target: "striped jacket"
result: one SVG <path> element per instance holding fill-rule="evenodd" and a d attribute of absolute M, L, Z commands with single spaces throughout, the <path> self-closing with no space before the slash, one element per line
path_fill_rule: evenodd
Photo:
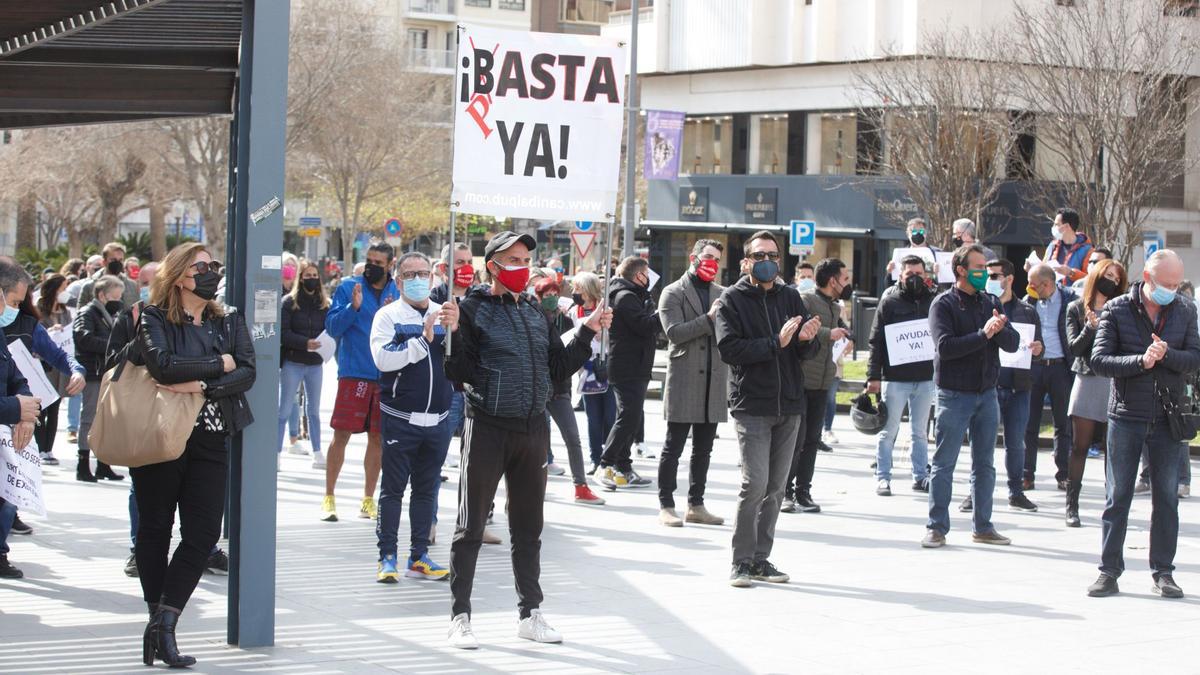
<path fill-rule="evenodd" d="M 442 305 L 431 301 L 424 313 L 402 299 L 380 308 L 374 317 L 370 340 L 370 350 L 375 366 L 380 370 L 381 410 L 385 414 L 410 421 L 414 412 L 424 415 L 437 415 L 439 422 L 447 417 L 451 399 L 452 387 L 443 370 L 445 331 L 441 325 L 435 325 L 433 341 L 426 341 L 423 335 L 425 318 L 429 312 L 437 312 Z"/>

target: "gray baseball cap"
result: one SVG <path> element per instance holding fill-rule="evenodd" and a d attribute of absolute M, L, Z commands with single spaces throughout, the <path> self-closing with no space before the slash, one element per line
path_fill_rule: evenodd
<path fill-rule="evenodd" d="M 533 237 L 527 234 L 518 234 L 512 231 L 504 231 L 497 234 L 490 239 L 486 245 L 485 249 L 484 260 L 486 261 L 491 259 L 495 253 L 501 252 L 519 242 L 523 244 L 531 251 L 535 250 L 537 246 L 536 241 Z"/>

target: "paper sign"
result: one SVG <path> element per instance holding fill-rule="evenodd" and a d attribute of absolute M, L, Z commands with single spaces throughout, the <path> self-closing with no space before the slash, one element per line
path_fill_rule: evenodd
<path fill-rule="evenodd" d="M 999 351 L 1000 367 L 1023 369 L 1027 370 L 1031 368 L 1032 353 L 1029 344 L 1035 340 L 1035 325 L 1030 323 L 1011 322 L 1011 326 L 1020 334 L 1019 348 L 1014 353 L 1003 350 Z"/>
<path fill-rule="evenodd" d="M 831 345 L 831 358 L 834 363 L 838 362 L 845 352 L 849 345 L 849 338 L 843 337 Z"/>
<path fill-rule="evenodd" d="M 42 495 L 42 476 L 40 455 L 36 441 L 31 439 L 26 447 L 19 449 L 13 448 L 12 429 L 9 425 L 0 425 L 0 498 L 15 505 L 19 511 L 44 516 L 46 512 Z"/>
<path fill-rule="evenodd" d="M 932 272 L 936 260 L 931 249 L 927 247 L 918 247 L 916 248 L 899 248 L 894 250 L 892 260 L 893 264 L 892 279 L 898 281 L 902 270 L 900 261 L 911 254 L 925 259 L 929 272 Z"/>
<path fill-rule="evenodd" d="M 58 400 L 59 396 L 56 390 L 50 383 L 40 362 L 28 351 L 20 340 L 16 340 L 7 346 L 21 373 L 27 381 L 32 395 L 40 399 L 42 408 L 46 408 Z"/>
<path fill-rule="evenodd" d="M 647 287 L 648 291 L 653 289 L 657 283 L 661 276 L 651 268 L 647 268 L 647 272 L 649 279 L 649 283 Z"/>
<path fill-rule="evenodd" d="M 933 360 L 935 353 L 934 346 L 930 333 L 928 319 L 919 319 L 910 321 L 891 324 L 884 327 L 889 363 L 892 366 Z"/>
<path fill-rule="evenodd" d="M 328 362 L 334 355 L 336 350 L 336 341 L 326 332 L 324 331 L 315 339 L 321 343 L 319 348 L 314 352 L 321 356 L 324 362 Z"/>
<path fill-rule="evenodd" d="M 940 284 L 955 284 L 955 279 L 953 261 L 953 252 L 938 252 L 934 254 L 937 267 L 937 282 Z"/>
<path fill-rule="evenodd" d="M 1029 255 L 1026 260 L 1026 263 L 1032 267 L 1033 266 L 1041 263 L 1042 262 L 1040 258 L 1035 251 L 1031 251 Z"/>
<path fill-rule="evenodd" d="M 46 329 L 49 335 L 54 343 L 70 356 L 74 356 L 73 330 L 68 326 L 57 329 Z"/>

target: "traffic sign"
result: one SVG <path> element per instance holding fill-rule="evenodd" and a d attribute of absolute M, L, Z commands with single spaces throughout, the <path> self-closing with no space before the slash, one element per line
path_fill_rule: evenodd
<path fill-rule="evenodd" d="M 572 242 L 580 258 L 584 258 L 588 255 L 598 236 L 596 232 L 571 232 L 570 235 Z"/>
<path fill-rule="evenodd" d="M 574 221 L 575 229 L 582 232 L 586 232 L 591 230 L 594 224 L 593 221 Z"/>
<path fill-rule="evenodd" d="M 814 221 L 797 220 L 790 220 L 790 237 L 789 244 L 793 247 L 811 248 L 815 246 L 816 224 Z"/>
<path fill-rule="evenodd" d="M 394 218 L 387 220 L 385 226 L 385 230 L 388 236 L 400 236 L 402 227 L 401 220 Z"/>
<path fill-rule="evenodd" d="M 1143 233 L 1143 243 L 1145 255 L 1146 261 L 1156 252 L 1164 248 L 1164 242 L 1157 231 L 1147 231 Z"/>
<path fill-rule="evenodd" d="M 323 230 L 319 227 L 306 227 L 298 229 L 298 233 L 303 237 L 321 237 Z"/>
<path fill-rule="evenodd" d="M 304 216 L 299 218 L 298 225 L 301 228 L 320 228 L 322 225 L 322 219 L 319 217 Z"/>

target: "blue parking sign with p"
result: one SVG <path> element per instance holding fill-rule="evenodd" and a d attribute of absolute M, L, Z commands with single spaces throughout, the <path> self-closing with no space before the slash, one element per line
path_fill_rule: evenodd
<path fill-rule="evenodd" d="M 796 220 L 790 220 L 790 245 L 793 246 L 812 248 L 815 244 L 815 236 L 816 226 L 814 221 Z"/>

